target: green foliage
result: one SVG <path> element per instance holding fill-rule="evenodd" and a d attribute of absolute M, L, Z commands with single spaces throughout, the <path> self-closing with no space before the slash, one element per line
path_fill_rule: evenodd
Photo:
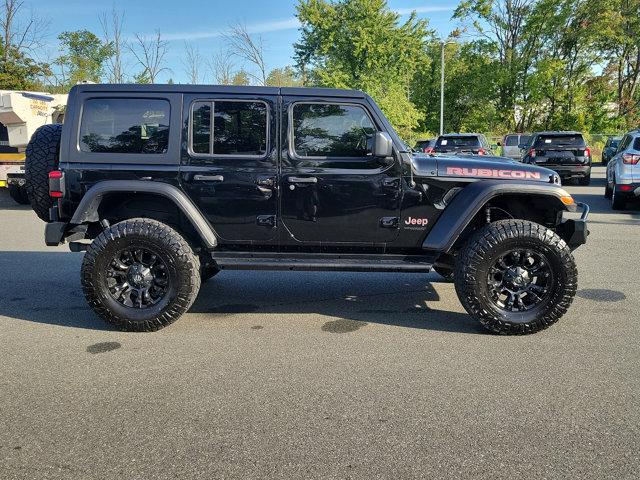
<path fill-rule="evenodd" d="M 248 73 L 244 70 L 240 70 L 234 74 L 231 80 L 231 85 L 241 86 L 245 86 L 250 85 L 250 78 Z"/>
<path fill-rule="evenodd" d="M 77 83 L 85 81 L 94 82 L 99 82 L 103 74 L 103 69 L 105 61 L 113 54 L 113 46 L 109 43 L 103 43 L 96 35 L 89 31 L 85 30 L 77 30 L 79 31 L 64 32 L 58 36 L 61 50 L 65 53 L 57 58 L 55 63 L 63 70 L 66 85 L 71 86 Z"/>
<path fill-rule="evenodd" d="M 48 64 L 38 62 L 24 54 L 12 49 L 7 53 L 0 45 L 0 89 L 15 90 L 23 90 L 38 89 L 42 77 L 50 75 L 51 72 Z"/>
<path fill-rule="evenodd" d="M 268 75 L 265 82 L 267 86 L 286 87 L 293 87 L 302 86 L 302 81 L 291 66 L 285 66 L 287 67 L 273 69 Z"/>
<path fill-rule="evenodd" d="M 376 100 L 400 134 L 408 137 L 417 126 L 422 116 L 408 97 L 412 82 L 418 67 L 429 62 L 425 50 L 426 41 L 434 36 L 427 28 L 427 22 L 412 15 L 402 24 L 399 15 L 389 9 L 385 0 L 301 0 L 297 7 L 297 15 L 302 25 L 301 39 L 295 46 L 295 58 L 305 84 L 337 88 L 352 88 L 364 90 Z"/>

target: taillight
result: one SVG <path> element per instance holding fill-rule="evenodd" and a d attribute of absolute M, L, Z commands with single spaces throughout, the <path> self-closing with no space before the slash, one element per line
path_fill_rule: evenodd
<path fill-rule="evenodd" d="M 424 149 L 424 153 L 428 154 L 432 154 L 434 151 L 433 147 L 427 147 Z"/>
<path fill-rule="evenodd" d="M 481 148 L 481 149 L 478 150 L 478 155 L 486 155 L 486 151 L 485 150 Z"/>
<path fill-rule="evenodd" d="M 635 187 L 632 185 L 618 185 L 618 190 L 626 192 L 634 190 Z"/>
<path fill-rule="evenodd" d="M 589 147 L 585 148 L 584 152 L 584 156 L 587 157 L 591 157 L 591 151 Z"/>
<path fill-rule="evenodd" d="M 630 154 L 625 153 L 622 157 L 623 159 L 623 163 L 626 164 L 637 165 L 640 160 L 640 155 Z"/>
<path fill-rule="evenodd" d="M 48 175 L 49 181 L 49 193 L 50 197 L 55 198 L 62 198 L 64 195 L 64 176 L 63 172 L 58 170 L 50 171 Z"/>
<path fill-rule="evenodd" d="M 537 157 L 536 156 L 536 150 L 533 148 L 532 147 L 529 151 L 529 156 L 533 158 Z"/>

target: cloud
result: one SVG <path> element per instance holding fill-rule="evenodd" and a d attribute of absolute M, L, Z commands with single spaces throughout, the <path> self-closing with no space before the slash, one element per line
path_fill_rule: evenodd
<path fill-rule="evenodd" d="M 291 18 L 248 24 L 247 27 L 248 32 L 252 34 L 267 33 L 299 29 L 300 23 L 296 17 L 289 17 Z M 200 31 L 178 32 L 162 34 L 163 39 L 170 41 L 189 41 L 216 38 L 222 36 L 228 29 L 218 27 L 204 31 Z M 395 9 L 394 11 L 400 15 L 408 15 L 415 11 L 417 14 L 426 13 L 435 13 L 440 12 L 451 11 L 455 8 L 448 6 L 422 6 L 424 7 L 406 8 Z"/>

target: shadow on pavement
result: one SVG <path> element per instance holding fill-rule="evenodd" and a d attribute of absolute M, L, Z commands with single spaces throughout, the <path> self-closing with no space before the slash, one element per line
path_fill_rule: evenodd
<path fill-rule="evenodd" d="M 352 321 L 390 325 L 401 327 L 474 334 L 485 333 L 478 323 L 466 314 L 432 309 L 433 302 L 440 302 L 440 297 L 430 280 L 439 281 L 437 274 L 390 274 L 295 272 L 244 272 L 223 272 L 202 286 L 199 296 L 190 312 L 205 315 L 205 321 L 236 315 L 255 313 L 296 315 L 315 314 Z M 82 255 L 63 252 L 20 252 L 0 251 L 0 268 L 6 275 L 0 295 L 0 316 L 53 325 L 98 330 L 112 329 L 96 316 L 86 304 L 80 285 L 79 274 Z M 447 295 L 456 296 L 453 288 L 446 284 Z"/>

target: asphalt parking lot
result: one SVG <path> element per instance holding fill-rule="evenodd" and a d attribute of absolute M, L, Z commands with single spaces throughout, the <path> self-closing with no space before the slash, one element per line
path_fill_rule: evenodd
<path fill-rule="evenodd" d="M 3 278 L 0 294 L 0 479 L 299 478 L 638 478 L 640 474 L 640 262 L 640 209 L 614 213 L 603 198 L 603 168 L 596 167 L 592 187 L 567 187 L 576 198 L 592 205 L 590 242 L 575 253 L 580 273 L 579 293 L 569 313 L 554 327 L 530 337 L 501 337 L 487 334 L 461 309 L 452 284 L 442 282 L 436 274 L 352 274 L 268 272 L 223 272 L 204 286 L 192 311 L 175 324 L 154 334 L 121 333 L 106 328 L 85 305 L 79 282 L 81 255 L 43 245 L 43 225 L 28 208 L 15 206 L 4 191 L 0 196 L 0 265 Z"/>

